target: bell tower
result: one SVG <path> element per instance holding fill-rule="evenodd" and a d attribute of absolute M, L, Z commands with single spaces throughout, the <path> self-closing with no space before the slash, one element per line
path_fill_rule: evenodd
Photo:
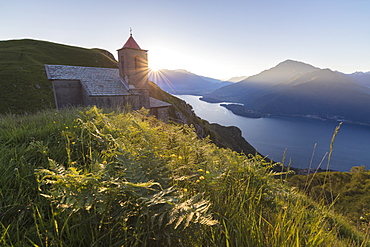
<path fill-rule="evenodd" d="M 122 79 L 129 85 L 130 89 L 148 89 L 148 65 L 147 50 L 142 50 L 132 36 L 131 30 L 130 32 L 130 36 L 122 48 L 118 50 L 119 69 L 119 73 Z"/>

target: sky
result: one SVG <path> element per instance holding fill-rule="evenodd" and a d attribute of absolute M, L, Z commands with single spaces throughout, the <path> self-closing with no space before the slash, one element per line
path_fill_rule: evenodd
<path fill-rule="evenodd" d="M 304 62 L 320 68 L 328 68 L 346 73 L 352 73 L 357 71 L 370 72 L 370 0 L 214 0 L 103 0 L 31 0 L 0 0 L 0 40 L 7 40 L 28 38 L 48 41 L 87 48 L 101 48 L 107 50 L 117 57 L 117 49 L 121 48 L 129 37 L 131 27 L 133 36 L 142 49 L 148 50 L 149 67 L 153 69 L 183 69 L 199 75 L 220 79 L 228 79 L 235 76 L 250 76 L 275 66 L 279 63 L 288 59 Z"/>

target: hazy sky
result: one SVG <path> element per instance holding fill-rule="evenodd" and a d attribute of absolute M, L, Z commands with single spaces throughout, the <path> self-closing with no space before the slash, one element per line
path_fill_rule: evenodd
<path fill-rule="evenodd" d="M 28 38 L 43 40 L 89 48 L 101 48 L 109 51 L 116 56 L 116 50 L 122 47 L 129 36 L 129 28 L 133 28 L 133 36 L 142 49 L 149 49 L 149 68 L 184 69 L 197 74 L 221 79 L 225 79 L 233 76 L 252 75 L 274 66 L 287 59 L 302 61 L 321 68 L 329 68 L 347 73 L 358 71 L 370 71 L 370 0 L 239 0 L 157 0 L 153 1 L 137 0 L 31 0 L 0 0 L 0 40 Z"/>

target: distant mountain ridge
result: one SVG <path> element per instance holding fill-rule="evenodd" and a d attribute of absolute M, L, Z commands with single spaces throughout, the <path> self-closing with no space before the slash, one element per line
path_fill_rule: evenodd
<path fill-rule="evenodd" d="M 164 69 L 157 71 L 150 71 L 149 75 L 149 79 L 154 82 L 163 90 L 169 93 L 174 94 L 181 94 L 202 95 L 210 92 L 217 89 L 231 84 L 231 82 L 226 82 L 212 78 L 197 75 L 192 73 L 185 70 L 171 70 Z"/>
<path fill-rule="evenodd" d="M 348 76 L 355 80 L 357 83 L 363 86 L 368 87 L 370 88 L 370 72 L 356 72 L 354 73 L 348 75 Z"/>
<path fill-rule="evenodd" d="M 360 123 L 370 124 L 370 90 L 363 86 L 366 82 L 360 83 L 349 75 L 327 69 L 320 69 L 308 64 L 291 60 L 286 60 L 272 68 L 264 71 L 239 82 L 216 90 L 210 94 L 204 95 L 203 100 L 211 102 L 231 102 L 242 103 L 247 109 L 266 115 L 276 115 L 299 116 L 327 119 L 345 120 Z"/>

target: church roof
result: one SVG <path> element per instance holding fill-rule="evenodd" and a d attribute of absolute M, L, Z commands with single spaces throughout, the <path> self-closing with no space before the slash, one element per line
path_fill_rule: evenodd
<path fill-rule="evenodd" d="M 97 96 L 130 95 L 127 84 L 119 77 L 119 70 L 114 68 L 83 67 L 79 66 L 53 65 L 45 65 L 47 76 L 49 80 L 79 80 L 84 88 L 86 92 L 89 96 Z"/>
<path fill-rule="evenodd" d="M 119 74 L 119 70 L 115 68 L 84 67 L 80 66 L 54 65 L 45 65 L 46 72 L 48 80 L 69 80 L 74 81 L 78 80 L 89 96 L 110 96 L 131 95 L 130 90 L 126 83 L 122 80 Z M 149 98 L 150 104 L 150 108 L 157 108 L 170 106 L 171 104 L 162 101 L 151 97 Z"/>
<path fill-rule="evenodd" d="M 141 49 L 137 43 L 132 36 L 131 34 L 129 38 L 121 49 L 126 48 L 140 49 L 141 51 Z"/>
<path fill-rule="evenodd" d="M 151 97 L 149 98 L 150 102 L 150 108 L 154 108 L 167 107 L 172 105 L 168 103 Z"/>

